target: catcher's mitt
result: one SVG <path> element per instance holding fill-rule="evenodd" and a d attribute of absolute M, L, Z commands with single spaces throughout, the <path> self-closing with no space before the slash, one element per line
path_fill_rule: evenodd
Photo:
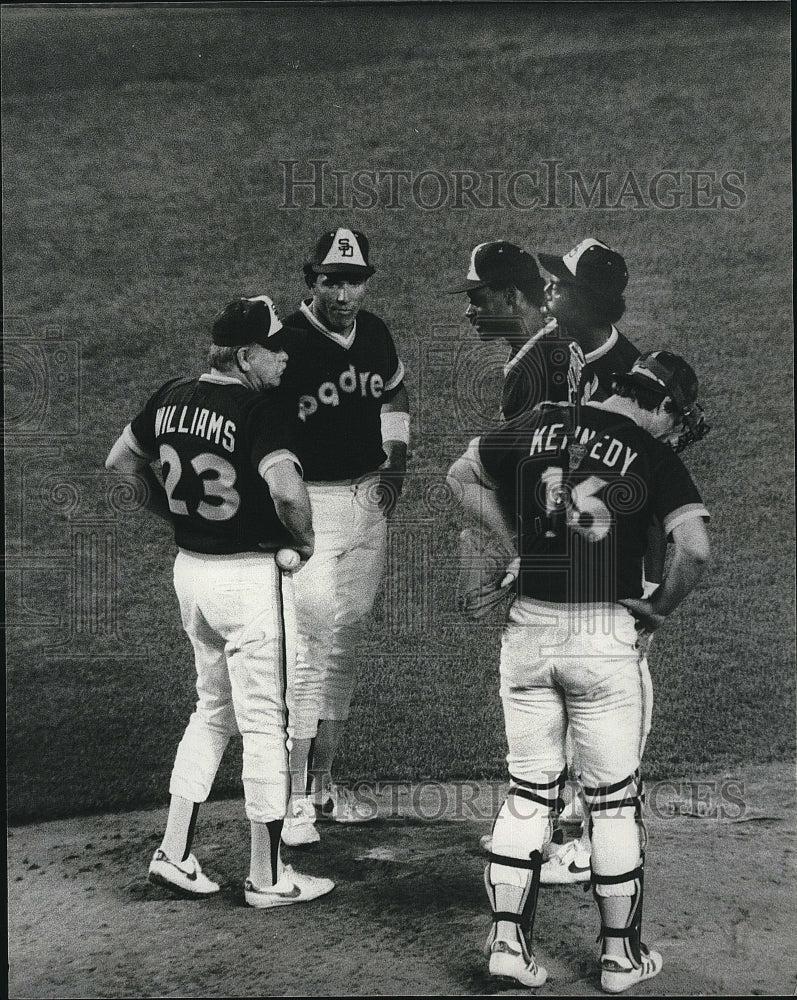
<path fill-rule="evenodd" d="M 508 596 L 514 593 L 514 586 L 519 570 L 519 559 L 493 536 L 484 536 L 469 527 L 460 533 L 460 566 L 458 584 L 458 608 L 469 617 L 476 620 L 483 618 Z"/>

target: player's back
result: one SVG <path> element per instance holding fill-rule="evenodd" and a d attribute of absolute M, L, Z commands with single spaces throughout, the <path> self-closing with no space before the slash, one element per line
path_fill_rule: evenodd
<path fill-rule="evenodd" d="M 480 455 L 486 470 L 499 483 L 501 500 L 520 520 L 521 572 L 519 590 L 522 595 L 545 601 L 575 603 L 614 602 L 621 598 L 642 596 L 642 562 L 647 544 L 647 529 L 654 514 L 663 522 L 682 506 L 702 502 L 678 456 L 627 417 L 593 404 L 579 407 L 546 405 L 481 438 Z"/>
<path fill-rule="evenodd" d="M 131 425 L 132 434 L 144 449 L 159 456 L 177 544 L 190 551 L 208 554 L 229 554 L 250 551 L 275 551 L 291 539 L 278 517 L 262 472 L 273 462 L 291 455 L 292 435 L 290 427 L 292 420 L 278 394 L 258 393 L 229 376 L 212 373 L 193 379 L 174 379 L 159 389 Z"/>

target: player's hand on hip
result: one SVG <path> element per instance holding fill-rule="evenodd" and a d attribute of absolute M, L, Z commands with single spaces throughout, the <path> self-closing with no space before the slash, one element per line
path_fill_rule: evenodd
<path fill-rule="evenodd" d="M 655 613 L 651 600 L 641 599 L 623 599 L 618 602 L 626 607 L 635 618 L 637 631 L 641 633 L 651 634 L 663 625 L 666 620 L 666 615 Z"/>

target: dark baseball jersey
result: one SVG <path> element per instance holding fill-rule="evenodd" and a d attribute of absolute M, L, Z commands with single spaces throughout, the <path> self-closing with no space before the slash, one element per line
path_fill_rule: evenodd
<path fill-rule="evenodd" d="M 405 375 L 388 328 L 378 316 L 364 310 L 359 310 L 353 330 L 346 337 L 328 329 L 310 312 L 309 300 L 284 321 L 284 327 L 269 339 L 270 350 L 284 349 L 288 355 L 288 363 L 282 378 L 283 389 L 298 398 L 298 425 L 296 447 L 307 481 L 331 481 L 357 478 L 378 468 L 387 459 L 382 447 L 381 412 L 383 394 L 398 387 Z"/>
<path fill-rule="evenodd" d="M 479 438 L 480 463 L 498 488 L 499 501 L 517 523 L 521 566 L 518 588 L 520 595 L 544 601 L 568 603 L 615 602 L 622 598 L 640 598 L 648 527 L 655 516 L 662 524 L 666 535 L 687 518 L 709 516 L 691 477 L 678 456 L 629 419 L 591 402 L 583 406 L 547 405 Z"/>
<path fill-rule="evenodd" d="M 577 343 L 571 338 L 564 338 L 559 334 L 556 322 L 552 321 L 530 338 L 504 366 L 504 382 L 502 396 L 501 417 L 508 422 L 543 401 L 575 403 L 579 401 L 585 363 L 583 352 Z"/>
<path fill-rule="evenodd" d="M 175 378 L 164 384 L 124 430 L 125 441 L 138 455 L 160 458 L 177 545 L 189 551 L 207 554 L 228 554 L 252 551 L 275 551 L 292 542 L 292 537 L 280 520 L 263 475 L 272 466 L 287 459 L 302 470 L 294 451 L 294 416 L 277 394 L 256 392 L 231 377 L 213 373 L 194 378 Z"/>
<path fill-rule="evenodd" d="M 599 348 L 586 354 L 586 365 L 584 376 L 591 385 L 591 400 L 602 401 L 613 395 L 612 377 L 615 372 L 628 372 L 640 356 L 640 352 L 616 327 L 612 326 L 612 331 L 608 340 Z"/>

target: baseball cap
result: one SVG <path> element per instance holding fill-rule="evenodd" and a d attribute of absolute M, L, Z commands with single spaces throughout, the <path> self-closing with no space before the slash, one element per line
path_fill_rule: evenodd
<path fill-rule="evenodd" d="M 526 283 L 538 279 L 541 293 L 544 284 L 535 261 L 531 254 L 514 244 L 504 241 L 489 241 L 477 245 L 471 252 L 469 269 L 465 280 L 459 284 L 448 289 L 449 295 L 489 286 L 500 288 L 509 286 L 519 279 L 525 279 Z"/>
<path fill-rule="evenodd" d="M 620 384 L 632 384 L 665 397 L 669 395 L 682 411 L 698 400 L 698 379 L 690 365 L 681 357 L 666 351 L 655 351 L 637 359 L 629 372 L 613 373 L 612 378 Z"/>
<path fill-rule="evenodd" d="M 369 262 L 369 241 L 361 231 L 340 227 L 335 230 L 324 232 L 319 239 L 310 258 L 305 265 L 305 270 L 319 274 L 333 274 L 348 273 L 366 278 L 371 276 L 376 270 Z"/>
<path fill-rule="evenodd" d="M 692 443 L 701 440 L 711 429 L 705 418 L 704 411 L 697 401 L 698 391 L 698 380 L 693 368 L 681 357 L 666 351 L 655 351 L 637 359 L 629 372 L 612 374 L 618 384 L 632 384 L 661 395 L 662 399 L 668 395 L 673 401 L 683 419 L 681 429 L 677 430 L 668 442 L 677 453 Z"/>
<path fill-rule="evenodd" d="M 602 242 L 593 238 L 587 238 L 563 256 L 542 253 L 538 255 L 542 266 L 561 281 L 583 287 L 608 300 L 614 300 L 622 296 L 628 281 L 628 272 L 623 256 Z"/>
<path fill-rule="evenodd" d="M 242 297 L 232 301 L 217 315 L 212 328 L 212 339 L 214 345 L 230 347 L 256 343 L 266 347 L 269 337 L 283 328 L 273 302 L 267 295 L 252 297 Z"/>

